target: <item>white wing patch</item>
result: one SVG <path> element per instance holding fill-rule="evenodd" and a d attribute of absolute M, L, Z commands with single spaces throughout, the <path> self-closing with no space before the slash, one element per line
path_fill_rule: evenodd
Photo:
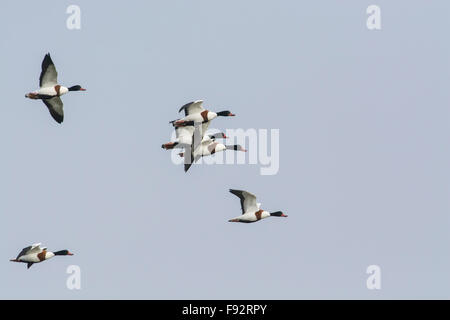
<path fill-rule="evenodd" d="M 41 88 L 50 87 L 57 85 L 57 72 L 49 53 L 44 58 L 43 62 L 42 63 L 41 73 L 40 75 L 39 84 Z"/>
<path fill-rule="evenodd" d="M 254 212 L 259 210 L 259 207 L 256 202 L 256 196 L 253 194 L 249 192 L 242 190 L 236 190 L 230 189 L 230 192 L 235 195 L 239 197 L 241 201 L 241 207 L 243 214 L 247 213 L 248 212 Z"/>
<path fill-rule="evenodd" d="M 180 111 L 185 110 L 185 115 L 188 116 L 188 115 L 200 113 L 205 110 L 202 106 L 203 102 L 203 100 L 199 100 L 192 102 L 185 105 L 180 108 L 179 112 L 182 112 Z"/>
<path fill-rule="evenodd" d="M 45 249 L 47 248 L 41 248 L 41 243 L 36 243 L 38 244 L 34 244 L 30 247 L 32 248 L 26 253 L 28 254 L 40 252 L 44 250 Z"/>

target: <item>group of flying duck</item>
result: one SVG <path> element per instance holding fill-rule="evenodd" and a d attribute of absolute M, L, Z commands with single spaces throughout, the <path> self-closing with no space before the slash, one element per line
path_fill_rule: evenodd
<path fill-rule="evenodd" d="M 181 119 L 174 120 L 170 122 L 175 129 L 176 135 L 176 140 L 162 145 L 162 148 L 168 150 L 176 148 L 185 149 L 179 155 L 184 158 L 184 170 L 186 173 L 194 162 L 198 161 L 201 157 L 213 155 L 218 152 L 227 150 L 242 151 L 246 151 L 241 145 L 227 145 L 217 142 L 216 139 L 227 139 L 226 135 L 222 132 L 208 135 L 206 133 L 212 120 L 220 116 L 225 117 L 236 116 L 228 110 L 224 111 L 214 112 L 204 109 L 202 100 L 198 100 L 186 104 L 180 108 L 179 112 L 184 111 L 185 117 Z"/>
<path fill-rule="evenodd" d="M 202 157 L 211 155 L 225 150 L 246 151 L 241 145 L 227 145 L 217 142 L 216 139 L 227 139 L 226 134 L 220 133 L 206 135 L 210 122 L 218 116 L 230 117 L 235 115 L 229 111 L 214 112 L 204 109 L 202 99 L 186 104 L 180 108 L 179 112 L 184 111 L 186 117 L 169 122 L 175 127 L 176 140 L 162 145 L 163 149 L 170 150 L 176 148 L 185 149 L 179 155 L 184 158 L 184 171 L 187 172 L 192 165 Z M 86 91 L 79 85 L 67 87 L 58 84 L 56 68 L 49 54 L 46 54 L 42 63 L 42 68 L 39 80 L 39 89 L 24 96 L 34 100 L 41 100 L 47 107 L 55 122 L 62 123 L 64 119 L 63 103 L 60 97 L 71 91 Z M 240 199 L 242 214 L 229 220 L 231 222 L 252 223 L 271 216 L 280 217 L 288 217 L 280 211 L 270 212 L 260 209 L 260 203 L 256 203 L 256 196 L 248 191 L 231 189 L 229 191 Z M 26 263 L 28 269 L 34 264 L 50 259 L 55 256 L 65 256 L 74 254 L 66 250 L 62 250 L 54 252 L 48 251 L 46 247 L 41 247 L 41 242 L 22 249 L 16 258 L 9 261 L 15 262 Z"/>

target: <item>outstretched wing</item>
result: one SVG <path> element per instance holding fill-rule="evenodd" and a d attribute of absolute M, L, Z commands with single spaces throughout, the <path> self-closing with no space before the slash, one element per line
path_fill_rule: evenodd
<path fill-rule="evenodd" d="M 204 137 L 203 126 L 201 123 L 195 123 L 192 138 L 192 145 L 191 145 L 193 152 L 202 144 L 203 138 Z"/>
<path fill-rule="evenodd" d="M 43 250 L 40 246 L 41 244 L 42 243 L 37 243 L 22 249 L 22 251 L 18 254 L 19 255 L 15 258 L 18 259 L 22 256 L 29 254 L 40 252 Z"/>
<path fill-rule="evenodd" d="M 51 115 L 54 119 L 56 121 L 59 123 L 62 123 L 64 118 L 63 105 L 61 98 L 57 96 L 49 99 L 44 99 L 42 100 L 44 103 L 48 108 Z"/>
<path fill-rule="evenodd" d="M 237 190 L 231 189 L 229 191 L 233 194 L 240 198 L 242 213 L 245 214 L 246 212 L 257 211 L 259 210 L 259 206 L 256 202 L 256 196 L 253 194 L 249 192 L 241 190 Z"/>
<path fill-rule="evenodd" d="M 182 147 L 186 147 L 191 146 L 194 132 L 195 128 L 194 126 L 181 126 L 183 127 L 178 127 L 175 129 L 177 141 Z"/>
<path fill-rule="evenodd" d="M 192 162 L 186 162 L 185 160 L 184 167 L 184 172 L 187 172 L 192 165 Z"/>
<path fill-rule="evenodd" d="M 203 100 L 196 100 L 198 101 L 191 102 L 184 105 L 179 109 L 179 111 L 180 113 L 183 109 L 185 112 L 185 116 L 192 114 L 200 113 L 205 110 L 202 106 L 203 102 Z"/>
<path fill-rule="evenodd" d="M 195 150 L 197 150 L 197 148 L 201 147 L 202 141 L 202 126 L 200 123 L 196 123 L 194 127 L 194 132 L 193 130 L 191 145 L 186 147 L 185 149 L 184 158 L 184 171 L 187 172 L 193 163 L 194 163 L 199 160 L 201 156 L 195 153 Z"/>
<path fill-rule="evenodd" d="M 42 63 L 42 68 L 39 80 L 39 84 L 41 88 L 46 87 L 52 87 L 56 85 L 57 85 L 57 72 L 49 53 L 47 54 L 46 54 Z"/>
<path fill-rule="evenodd" d="M 209 127 L 211 121 L 205 121 L 207 122 L 203 122 L 202 125 L 202 130 L 201 135 L 202 133 L 202 139 L 205 135 L 205 134 L 207 131 Z"/>
<path fill-rule="evenodd" d="M 184 156 L 184 171 L 187 172 L 192 165 L 194 163 L 199 160 L 201 156 L 197 155 L 194 154 L 190 146 L 185 149 Z"/>

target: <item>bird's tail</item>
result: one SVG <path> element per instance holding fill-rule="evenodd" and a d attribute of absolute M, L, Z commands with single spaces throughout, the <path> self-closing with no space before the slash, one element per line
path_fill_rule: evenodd
<path fill-rule="evenodd" d="M 195 121 L 190 120 L 190 121 L 183 120 L 177 119 L 179 120 L 175 120 L 168 122 L 170 123 L 176 128 L 189 126 L 193 126 L 195 125 Z"/>
<path fill-rule="evenodd" d="M 38 99 L 38 94 L 33 92 L 29 92 L 31 93 L 25 94 L 26 99 L 27 98 L 34 99 Z"/>
<path fill-rule="evenodd" d="M 165 144 L 164 145 L 163 143 L 162 148 L 167 150 L 171 149 L 175 149 L 173 148 L 179 143 L 175 142 L 170 142 Z"/>

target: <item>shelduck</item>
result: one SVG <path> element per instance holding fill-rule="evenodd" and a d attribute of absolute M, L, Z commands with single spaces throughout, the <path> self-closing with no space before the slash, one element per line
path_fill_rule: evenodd
<path fill-rule="evenodd" d="M 233 116 L 235 115 L 228 111 L 224 111 L 217 113 L 211 112 L 203 108 L 203 100 L 199 100 L 185 104 L 179 110 L 180 113 L 184 109 L 186 118 L 170 121 L 175 128 L 176 136 L 176 140 L 162 145 L 162 148 L 167 149 L 172 149 L 175 147 L 182 148 L 189 147 L 193 144 L 195 126 L 196 128 L 198 125 L 199 135 L 194 138 L 197 139 L 201 142 L 205 134 L 209 127 L 211 120 L 218 116 L 219 114 L 223 116 Z"/>
<path fill-rule="evenodd" d="M 176 148 L 184 148 L 192 146 L 194 135 L 194 126 L 187 126 L 185 127 L 180 127 L 176 128 L 176 137 L 175 141 L 166 143 L 162 145 L 162 148 L 168 150 Z M 219 132 L 219 133 L 208 135 L 202 138 L 202 142 L 205 139 L 226 139 L 227 137 L 224 132 Z"/>
<path fill-rule="evenodd" d="M 50 259 L 55 256 L 74 255 L 67 250 L 62 250 L 54 252 L 48 251 L 46 247 L 41 247 L 41 243 L 37 243 L 27 247 L 22 250 L 15 259 L 9 260 L 13 262 L 18 262 L 27 263 L 28 270 L 34 263 L 39 263 L 46 260 Z"/>
<path fill-rule="evenodd" d="M 197 100 L 186 104 L 179 109 L 179 113 L 184 110 L 185 114 L 184 118 L 171 121 L 174 127 L 188 126 L 192 126 L 196 123 L 202 123 L 202 131 L 206 132 L 209 125 L 210 121 L 219 116 L 236 116 L 228 110 L 219 112 L 214 112 L 207 110 L 203 108 L 203 100 Z"/>
<path fill-rule="evenodd" d="M 186 152 L 191 152 L 186 154 L 190 156 L 188 158 L 185 153 L 180 153 L 179 155 L 185 158 L 184 169 L 186 173 L 194 162 L 199 160 L 201 157 L 208 156 L 215 154 L 215 153 L 227 150 L 241 151 L 245 152 L 248 151 L 241 146 L 236 144 L 237 145 L 227 145 L 217 142 L 214 137 L 206 136 L 199 145 L 194 148 L 186 148 Z"/>
<path fill-rule="evenodd" d="M 57 79 L 57 71 L 49 53 L 45 55 L 42 64 L 42 68 L 39 80 L 40 89 L 37 91 L 29 93 L 25 95 L 26 98 L 42 100 L 47 107 L 51 115 L 57 123 L 62 123 L 64 118 L 63 103 L 60 97 L 70 91 L 83 91 L 87 90 L 78 85 L 72 86 L 68 88 L 58 84 Z"/>
<path fill-rule="evenodd" d="M 203 108 L 203 100 L 197 100 L 186 104 L 179 109 L 179 113 L 184 110 L 186 116 L 181 119 L 171 121 L 176 130 L 176 137 L 175 141 L 163 144 L 162 148 L 167 150 L 175 148 L 184 148 L 185 152 L 180 153 L 180 157 L 185 155 L 185 160 L 184 171 L 187 172 L 191 165 L 201 157 L 212 154 L 219 151 L 228 150 L 226 149 L 245 151 L 241 146 L 227 146 L 215 142 L 215 138 L 226 138 L 225 134 L 221 133 L 211 136 L 204 136 L 209 127 L 211 120 L 219 116 L 236 116 L 229 111 L 212 112 Z"/>
<path fill-rule="evenodd" d="M 256 203 L 256 196 L 248 191 L 231 189 L 229 191 L 233 194 L 240 198 L 242 213 L 243 214 L 227 221 L 231 222 L 252 223 L 271 216 L 282 217 L 288 217 L 280 211 L 272 212 L 270 213 L 267 211 L 260 209 L 260 203 Z"/>

